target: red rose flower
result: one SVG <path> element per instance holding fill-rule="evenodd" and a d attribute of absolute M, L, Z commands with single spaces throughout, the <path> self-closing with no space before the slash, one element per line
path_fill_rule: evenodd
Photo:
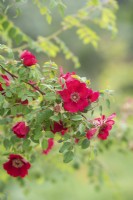
<path fill-rule="evenodd" d="M 54 145 L 54 141 L 53 138 L 49 138 L 48 141 L 48 145 L 47 149 L 43 150 L 43 154 L 47 155 L 51 150 L 52 149 Z"/>
<path fill-rule="evenodd" d="M 63 100 L 64 102 L 64 109 L 70 112 L 74 113 L 80 111 L 82 112 L 90 103 L 88 100 L 88 97 L 91 92 L 92 94 L 92 90 L 87 88 L 85 83 L 81 83 L 81 82 L 75 79 L 73 81 L 67 82 L 66 83 L 67 88 L 61 91 L 58 91 L 58 92 Z"/>
<path fill-rule="evenodd" d="M 26 50 L 25 50 L 21 53 L 20 57 L 23 61 L 23 64 L 28 67 L 36 64 L 37 62 L 36 58 L 30 51 Z"/>
<path fill-rule="evenodd" d="M 12 128 L 13 133 L 14 131 L 14 135 L 15 133 L 17 137 L 21 138 L 25 138 L 28 133 L 30 129 L 29 130 L 29 126 L 27 126 L 25 122 L 21 121 L 23 122 L 17 122 Z"/>
<path fill-rule="evenodd" d="M 28 176 L 28 169 L 30 169 L 31 165 L 29 162 L 25 160 L 22 156 L 15 154 L 10 154 L 9 159 L 9 161 L 8 161 L 3 164 L 3 168 L 7 171 L 8 174 L 14 177 L 19 177 L 24 178 L 27 174 Z"/>
<path fill-rule="evenodd" d="M 9 86 L 10 85 L 10 81 L 8 77 L 6 75 L 0 74 L 0 76 L 1 76 L 5 83 L 6 86 Z M 0 83 L 0 91 L 3 91 L 4 90 L 2 86 L 2 84 L 5 84 L 3 83 Z"/>
<path fill-rule="evenodd" d="M 98 138 L 102 140 L 106 140 L 109 135 L 109 131 L 111 130 L 113 125 L 114 125 L 115 121 L 112 119 L 117 116 L 116 115 L 115 113 L 106 118 L 105 115 L 102 115 L 101 118 L 97 118 L 94 120 L 94 124 L 97 126 L 99 126 L 99 129 Z"/>
<path fill-rule="evenodd" d="M 88 139 L 89 140 L 93 137 L 97 130 L 96 128 L 92 128 L 88 130 L 86 134 L 86 136 Z"/>
<path fill-rule="evenodd" d="M 67 132 L 68 129 L 64 127 L 62 121 L 58 122 L 60 123 L 54 122 L 54 124 L 52 128 L 51 126 L 51 130 L 55 135 L 56 132 L 60 132 L 62 136 L 63 135 Z"/>

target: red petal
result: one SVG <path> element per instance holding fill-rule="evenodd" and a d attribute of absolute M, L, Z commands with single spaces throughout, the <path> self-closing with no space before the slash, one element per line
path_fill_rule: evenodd
<path fill-rule="evenodd" d="M 88 97 L 88 93 L 92 92 L 91 91 L 91 90 L 87 88 L 85 83 L 80 83 L 77 89 L 77 91 L 79 94 L 81 98 L 87 98 Z"/>
<path fill-rule="evenodd" d="M 63 89 L 65 90 L 59 91 L 58 92 L 62 98 L 64 102 L 65 101 L 66 102 L 70 100 L 70 94 L 68 89 Z"/>
<path fill-rule="evenodd" d="M 107 131 L 102 131 L 98 134 L 98 138 L 102 140 L 106 140 L 109 135 L 109 132 Z"/>
<path fill-rule="evenodd" d="M 27 167 L 28 166 L 24 165 L 20 168 L 19 169 L 19 175 L 22 179 L 23 178 L 27 175 L 28 175 L 28 172 Z"/>
<path fill-rule="evenodd" d="M 113 120 L 110 120 L 106 121 L 106 124 L 110 125 L 114 125 L 115 123 L 115 121 Z"/>
<path fill-rule="evenodd" d="M 48 141 L 48 145 L 47 149 L 43 150 L 43 152 L 42 153 L 46 155 L 50 152 L 54 145 L 54 141 L 53 138 L 49 138 Z"/>
<path fill-rule="evenodd" d="M 78 102 L 78 107 L 79 111 L 83 111 L 89 104 L 88 100 L 86 99 L 80 99 Z"/>
<path fill-rule="evenodd" d="M 16 154 L 10 154 L 9 159 L 11 160 L 19 158 L 17 159 L 22 159 L 24 158 L 20 155 Z"/>
<path fill-rule="evenodd" d="M 72 81 L 66 82 L 66 85 L 70 93 L 77 92 L 78 92 L 78 88 L 80 87 L 81 82 L 75 79 Z"/>
<path fill-rule="evenodd" d="M 91 129 L 87 131 L 86 136 L 89 140 L 90 139 L 93 137 L 97 130 L 96 128 L 91 128 Z"/>
<path fill-rule="evenodd" d="M 114 113 L 108 117 L 107 120 L 111 120 L 116 117 L 116 113 Z"/>
<path fill-rule="evenodd" d="M 93 93 L 90 100 L 92 101 L 90 102 L 94 102 L 98 100 L 99 96 L 99 92 L 93 92 Z"/>
<path fill-rule="evenodd" d="M 64 105 L 64 109 L 72 113 L 78 112 L 79 110 L 77 103 L 70 101 L 69 102 L 65 102 Z"/>

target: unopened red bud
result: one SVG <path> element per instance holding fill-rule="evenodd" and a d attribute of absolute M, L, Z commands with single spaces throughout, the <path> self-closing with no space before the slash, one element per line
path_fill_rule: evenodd
<path fill-rule="evenodd" d="M 61 111 L 61 106 L 58 104 L 54 106 L 54 111 L 58 113 Z"/>

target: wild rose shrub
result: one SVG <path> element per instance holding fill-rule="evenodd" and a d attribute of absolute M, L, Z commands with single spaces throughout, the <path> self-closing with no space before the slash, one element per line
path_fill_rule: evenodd
<path fill-rule="evenodd" d="M 59 153 L 63 153 L 63 161 L 66 163 L 72 161 L 75 156 L 74 150 L 76 146 L 83 149 L 89 148 L 93 148 L 93 144 L 99 140 L 105 140 L 109 137 L 114 121 L 115 114 L 113 114 L 108 117 L 102 114 L 96 118 L 93 118 L 94 109 L 98 107 L 102 112 L 102 106 L 99 99 L 104 97 L 104 92 L 94 91 L 90 86 L 90 82 L 85 78 L 80 77 L 74 72 L 63 73 L 63 69 L 58 67 L 54 62 L 47 62 L 40 68 L 36 58 L 30 51 L 26 50 L 21 53 L 21 54 L 18 60 L 14 60 L 14 55 L 10 53 L 10 58 L 8 59 L 1 56 L 0 65 L 0 112 L 1 115 L 0 120 L 2 131 L 0 136 L 1 140 L 1 145 L 4 145 L 4 150 L 3 155 L 6 155 L 5 162 L 3 163 L 3 167 L 9 175 L 23 178 L 28 174 L 28 170 L 31 166 L 30 162 L 36 150 L 40 152 L 40 156 L 50 156 L 50 152 L 54 150 L 55 145 L 58 145 Z M 3 48 L 3 51 L 7 51 L 9 49 Z M 108 105 L 110 100 L 106 99 Z"/>

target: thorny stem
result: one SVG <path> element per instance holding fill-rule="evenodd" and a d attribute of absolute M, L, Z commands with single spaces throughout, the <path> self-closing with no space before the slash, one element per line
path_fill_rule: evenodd
<path fill-rule="evenodd" d="M 43 95 L 45 95 L 45 92 L 41 91 L 38 87 L 33 85 L 28 82 L 24 81 L 21 81 L 29 85 Z M 15 79 L 19 77 L 15 75 L 10 72 L 6 69 L 0 64 L 0 67 L 6 72 L 14 79 Z"/>

